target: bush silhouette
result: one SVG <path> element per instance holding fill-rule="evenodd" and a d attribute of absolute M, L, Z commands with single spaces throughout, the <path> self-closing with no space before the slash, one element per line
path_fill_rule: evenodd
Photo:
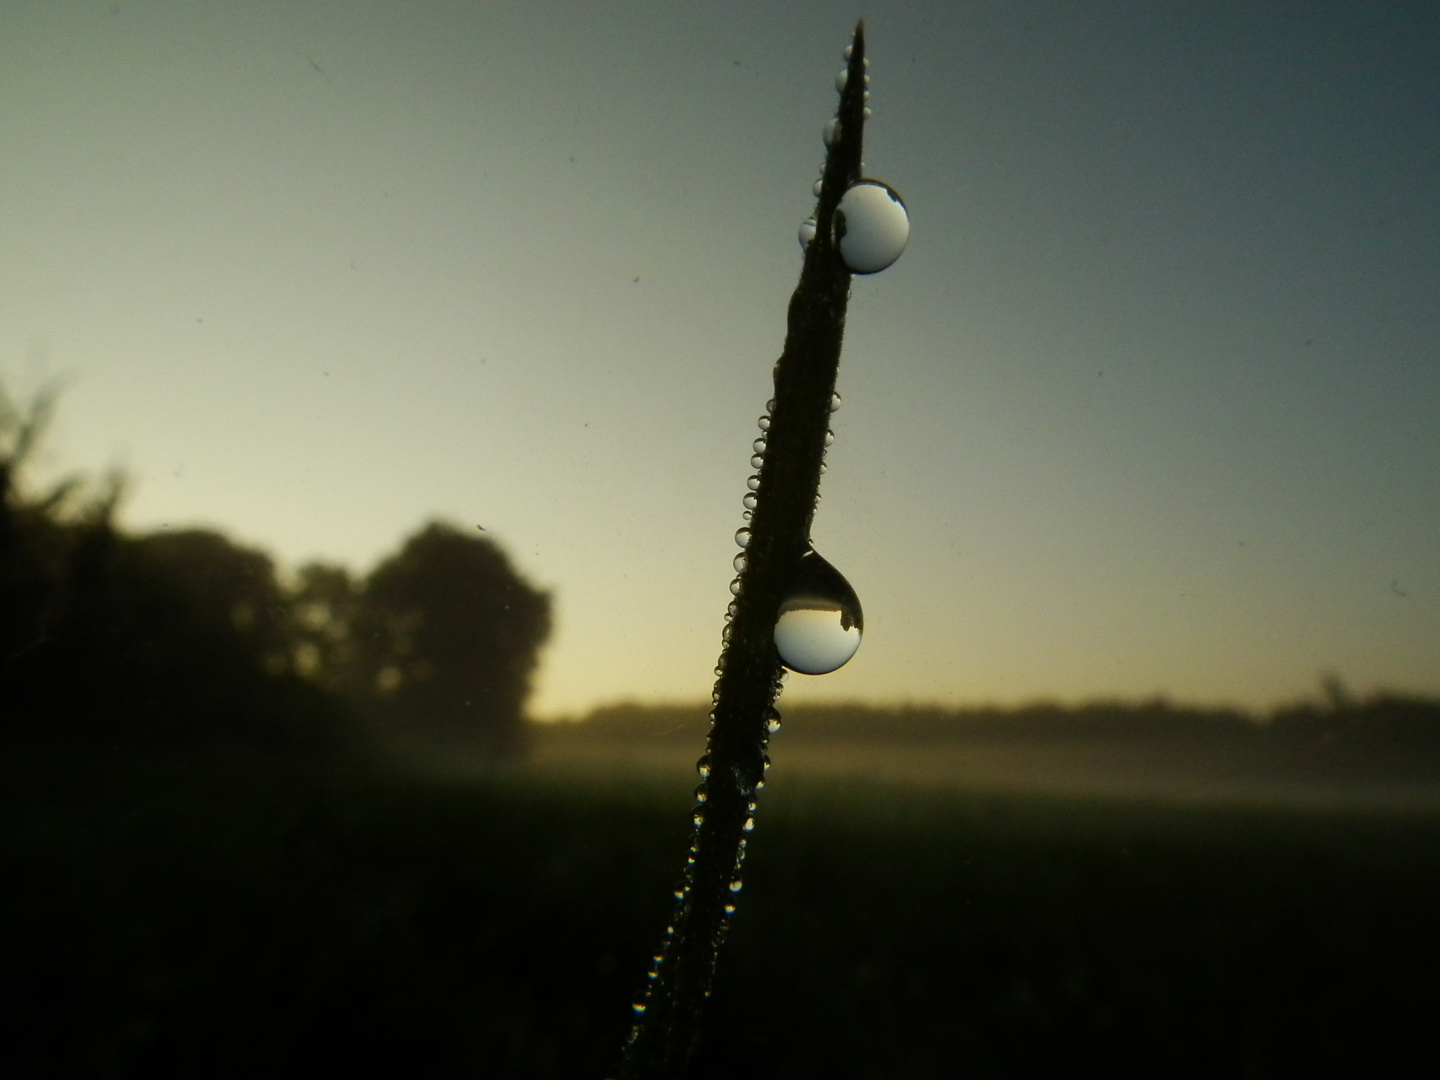
<path fill-rule="evenodd" d="M 353 606 L 354 626 L 343 636 L 354 637 L 352 672 L 342 666 L 336 675 L 388 735 L 410 742 L 503 755 L 521 749 L 524 707 L 538 650 L 550 630 L 550 598 L 521 579 L 496 543 L 435 521 L 409 539 L 398 554 L 380 564 L 370 575 Z M 312 596 L 330 589 L 329 603 L 344 602 L 339 580 L 318 568 L 311 569 Z"/>

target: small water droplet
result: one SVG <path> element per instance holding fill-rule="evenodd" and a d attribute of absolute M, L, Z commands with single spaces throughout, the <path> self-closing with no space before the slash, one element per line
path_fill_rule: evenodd
<path fill-rule="evenodd" d="M 765 408 L 766 408 L 766 412 L 773 415 L 776 407 L 776 400 L 772 398 L 767 401 Z"/>
<path fill-rule="evenodd" d="M 863 118 L 867 120 L 873 117 L 872 109 L 867 106 L 863 108 L 862 113 Z"/>
<path fill-rule="evenodd" d="M 760 477 L 757 475 L 752 475 L 747 478 L 746 485 L 748 489 L 753 492 L 758 490 L 760 486 Z"/>
<path fill-rule="evenodd" d="M 703 779 L 708 779 L 711 772 L 711 759 L 709 753 L 701 757 L 697 763 L 697 771 Z"/>
<path fill-rule="evenodd" d="M 780 718 L 778 716 L 772 716 L 767 722 L 767 729 L 770 733 L 774 733 L 780 731 L 781 723 Z"/>
<path fill-rule="evenodd" d="M 822 131 L 822 138 L 825 146 L 829 147 L 834 145 L 839 140 L 842 129 L 841 123 L 837 117 L 827 122 Z"/>
<path fill-rule="evenodd" d="M 741 591 L 741 579 L 737 577 L 730 582 L 730 590 L 732 594 L 738 596 Z"/>
<path fill-rule="evenodd" d="M 837 92 L 843 92 L 848 82 L 848 69 L 842 69 L 837 75 L 835 79 L 835 84 Z"/>
<path fill-rule="evenodd" d="M 840 409 L 842 402 L 841 395 L 837 392 L 832 392 L 829 406 L 829 410 L 832 414 Z"/>
<path fill-rule="evenodd" d="M 746 566 L 746 555 L 742 552 L 737 554 L 732 562 L 733 567 L 737 573 L 743 572 Z"/>
<path fill-rule="evenodd" d="M 724 905 L 724 911 L 727 916 L 735 914 L 736 906 L 732 903 L 728 903 Z"/>
<path fill-rule="evenodd" d="M 675 889 L 673 895 L 675 900 L 680 901 L 684 899 L 685 893 L 683 889 Z"/>
<path fill-rule="evenodd" d="M 757 421 L 757 425 L 762 432 L 768 432 L 772 420 L 768 414 L 762 414 Z"/>
<path fill-rule="evenodd" d="M 694 795 L 698 803 L 705 803 L 708 799 L 708 793 L 704 784 L 703 783 L 695 789 Z"/>
<path fill-rule="evenodd" d="M 760 469 L 763 465 L 764 459 L 762 454 L 754 454 L 750 460 L 751 468 Z"/>
<path fill-rule="evenodd" d="M 734 601 L 732 601 L 727 604 L 727 614 L 733 618 L 738 609 L 738 604 Z"/>
<path fill-rule="evenodd" d="M 742 506 L 747 510 L 754 510 L 758 504 L 758 497 L 755 493 L 751 492 L 745 495 L 742 500 Z"/>
<path fill-rule="evenodd" d="M 853 53 L 853 46 L 848 45 L 843 49 L 842 58 L 847 61 L 850 59 Z"/>
<path fill-rule="evenodd" d="M 835 437 L 833 430 L 827 429 L 824 439 L 824 446 L 828 447 L 833 444 Z"/>
<path fill-rule="evenodd" d="M 633 1011 L 638 1015 L 643 1014 L 646 1010 L 646 1004 L 642 1002 L 636 1002 L 632 1004 Z"/>
<path fill-rule="evenodd" d="M 703 813 L 697 812 L 693 816 L 693 823 L 696 828 L 698 828 L 702 826 L 705 819 Z"/>
<path fill-rule="evenodd" d="M 803 249 L 807 248 L 814 239 L 817 231 L 817 224 L 814 217 L 809 217 L 803 221 L 799 227 L 798 234 L 798 238 L 800 245 Z"/>
<path fill-rule="evenodd" d="M 749 528 L 740 528 L 735 534 L 734 538 L 737 545 L 742 548 L 746 547 L 749 542 L 751 534 Z"/>
<path fill-rule="evenodd" d="M 822 476 L 826 472 L 828 467 L 826 463 L 822 460 L 819 467 L 819 472 Z"/>
<path fill-rule="evenodd" d="M 753 800 L 752 800 L 747 803 L 747 810 L 752 814 L 756 811 L 757 807 L 757 803 Z"/>
<path fill-rule="evenodd" d="M 812 195 L 817 198 L 819 198 L 823 191 L 823 179 L 817 179 L 812 185 Z"/>
<path fill-rule="evenodd" d="M 767 441 L 766 437 L 762 436 L 756 438 L 752 444 L 752 450 L 758 454 L 763 454 L 767 447 Z"/>
<path fill-rule="evenodd" d="M 863 630 L 863 615 L 858 597 L 844 577 L 812 548 L 801 557 L 787 587 L 774 630 L 774 639 L 782 664 L 800 674 L 819 675 L 833 672 L 850 660 L 859 647 Z"/>
<path fill-rule="evenodd" d="M 898 193 L 881 181 L 861 180 L 847 190 L 835 212 L 835 227 L 841 255 L 848 269 L 854 274 L 869 274 L 881 271 L 893 264 L 904 251 L 909 237 L 908 213 Z"/>
<path fill-rule="evenodd" d="M 743 882 L 739 878 L 731 881 L 729 888 L 730 893 L 739 893 L 743 887 Z"/>
<path fill-rule="evenodd" d="M 755 822 L 753 816 L 746 818 L 743 827 L 743 831 L 750 832 L 754 830 L 755 826 Z"/>

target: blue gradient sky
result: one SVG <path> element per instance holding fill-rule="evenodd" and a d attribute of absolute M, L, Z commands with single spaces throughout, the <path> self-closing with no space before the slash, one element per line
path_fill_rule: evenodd
<path fill-rule="evenodd" d="M 779 348 L 841 49 L 858 14 L 868 19 L 875 116 L 866 134 L 869 171 L 902 191 L 913 213 L 911 248 L 892 270 L 854 284 L 833 449 L 813 538 L 865 602 L 866 644 L 839 674 L 791 681 L 786 697 L 972 702 L 1153 694 L 1260 706 L 1308 692 L 1331 669 L 1355 685 L 1440 693 L 1440 11 L 1433 3 L 790 4 L 0 3 L 0 376 L 22 393 L 58 376 L 68 385 L 46 469 L 125 467 L 136 480 L 123 519 L 135 528 L 212 524 L 294 566 L 316 557 L 366 568 L 432 515 L 483 526 L 557 602 L 557 634 L 543 657 L 535 709 L 551 716 L 613 699 L 704 699 L 718 647 L 751 440 Z"/>

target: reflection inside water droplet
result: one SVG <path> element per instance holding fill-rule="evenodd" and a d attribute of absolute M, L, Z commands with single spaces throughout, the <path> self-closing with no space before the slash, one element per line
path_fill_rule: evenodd
<path fill-rule="evenodd" d="M 801 222 L 797 236 L 802 249 L 807 248 L 814 239 L 817 231 L 817 225 L 814 217 L 810 217 Z"/>
<path fill-rule="evenodd" d="M 835 228 L 841 256 L 847 267 L 854 274 L 869 274 L 881 271 L 893 264 L 903 252 L 908 241 L 909 227 L 908 213 L 898 193 L 882 182 L 868 179 L 859 181 L 848 189 L 836 209 Z"/>
<path fill-rule="evenodd" d="M 863 615 L 858 597 L 844 577 L 812 548 L 800 558 L 780 607 L 774 633 L 774 641 L 782 663 L 788 668 L 801 674 L 820 675 L 833 672 L 850 660 L 859 647 L 863 630 Z"/>

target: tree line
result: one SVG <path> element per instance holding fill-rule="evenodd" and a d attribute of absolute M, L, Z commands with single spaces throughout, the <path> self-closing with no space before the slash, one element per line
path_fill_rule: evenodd
<path fill-rule="evenodd" d="M 151 747 L 230 745 L 320 757 L 388 743 L 509 755 L 522 749 L 524 708 L 539 649 L 551 630 L 551 597 L 525 581 L 493 540 L 439 521 L 428 523 L 365 576 L 333 564 L 313 563 L 284 581 L 270 556 L 207 528 L 128 533 L 115 523 L 123 482 L 71 479 L 34 491 L 23 475 L 54 407 L 53 394 L 22 410 L 0 389 L 0 741 L 80 742 Z"/>

